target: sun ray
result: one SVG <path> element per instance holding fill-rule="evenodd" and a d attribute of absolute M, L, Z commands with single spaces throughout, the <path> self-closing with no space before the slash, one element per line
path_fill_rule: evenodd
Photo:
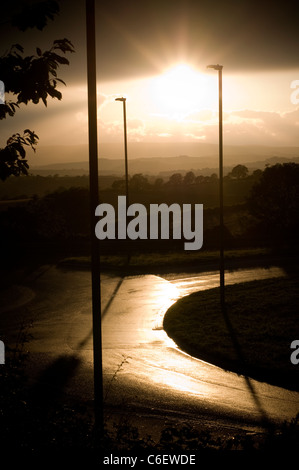
<path fill-rule="evenodd" d="M 197 111 L 207 105 L 209 97 L 216 94 L 211 92 L 211 78 L 201 73 L 186 63 L 180 63 L 167 70 L 162 74 L 156 77 L 152 80 L 151 95 L 151 99 L 162 114 L 172 115 L 173 118 L 180 119 L 193 112 Z"/>

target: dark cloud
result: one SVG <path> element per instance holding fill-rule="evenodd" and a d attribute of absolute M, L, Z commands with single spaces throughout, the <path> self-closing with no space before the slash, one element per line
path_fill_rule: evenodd
<path fill-rule="evenodd" d="M 133 74 L 144 72 L 154 72 L 156 68 L 181 59 L 190 60 L 202 67 L 211 62 L 221 63 L 230 70 L 250 70 L 292 68 L 298 66 L 298 48 L 299 44 L 298 21 L 299 6 L 297 2 L 288 0 L 284 2 L 226 1 L 150 1 L 145 0 L 141 2 L 116 2 L 116 7 L 111 8 L 111 3 L 106 2 L 98 11 L 99 17 L 99 55 L 107 66 L 101 73 L 126 74 Z"/>
<path fill-rule="evenodd" d="M 298 22 L 299 4 L 296 0 L 277 1 L 279 2 L 236 0 L 219 1 L 185 0 L 143 0 L 139 2 L 135 0 L 96 0 L 97 50 L 97 62 L 100 80 L 115 79 L 153 74 L 179 60 L 191 61 L 195 65 L 204 69 L 208 63 L 222 63 L 228 71 L 268 70 L 292 68 L 298 67 L 299 57 L 299 33 Z M 5 36 L 3 44 L 17 41 L 31 45 L 47 45 L 51 40 L 66 37 L 74 43 L 77 53 L 71 57 L 71 66 L 65 74 L 69 80 L 85 80 L 86 76 L 85 66 L 86 56 L 85 0 L 65 0 L 60 2 L 61 8 L 60 15 L 41 32 L 32 30 L 22 33 L 6 26 L 2 31 Z M 13 7 L 15 2 L 6 2 L 6 10 Z"/>

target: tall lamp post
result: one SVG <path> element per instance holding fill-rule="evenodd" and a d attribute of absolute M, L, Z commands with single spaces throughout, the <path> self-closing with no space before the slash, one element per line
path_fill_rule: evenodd
<path fill-rule="evenodd" d="M 122 97 L 120 98 L 116 98 L 115 101 L 119 101 L 123 102 L 123 109 L 124 129 L 124 141 L 125 161 L 125 174 L 126 194 L 126 202 L 128 208 L 129 202 L 129 198 L 128 179 L 128 164 L 127 145 L 127 132 L 126 113 L 126 98 Z"/>
<path fill-rule="evenodd" d="M 221 307 L 224 308 L 225 302 L 225 288 L 224 265 L 224 232 L 223 209 L 223 134 L 222 99 L 222 72 L 223 66 L 218 64 L 216 65 L 208 65 L 207 68 L 211 68 L 218 71 L 219 91 L 219 188 L 220 210 L 220 299 Z"/>
<path fill-rule="evenodd" d="M 99 202 L 98 173 L 97 127 L 97 100 L 96 77 L 96 64 L 95 11 L 95 0 L 86 0 L 86 28 L 87 50 L 87 70 L 88 92 L 88 118 L 89 140 L 89 167 L 90 189 L 90 219 L 91 241 L 91 264 L 92 286 L 92 307 L 93 329 L 93 346 L 94 368 L 94 393 L 95 421 L 97 430 L 102 432 L 103 428 L 103 388 L 102 365 L 101 313 L 100 256 L 99 244 L 93 229 L 95 210 Z"/>

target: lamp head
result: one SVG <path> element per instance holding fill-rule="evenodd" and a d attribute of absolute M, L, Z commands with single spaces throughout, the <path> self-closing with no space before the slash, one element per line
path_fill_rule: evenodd
<path fill-rule="evenodd" d="M 126 98 L 122 97 L 120 98 L 116 98 L 115 101 L 122 101 L 122 102 L 126 101 Z"/>
<path fill-rule="evenodd" d="M 215 70 L 222 70 L 223 66 L 218 64 L 216 65 L 208 65 L 207 68 L 211 68 Z"/>

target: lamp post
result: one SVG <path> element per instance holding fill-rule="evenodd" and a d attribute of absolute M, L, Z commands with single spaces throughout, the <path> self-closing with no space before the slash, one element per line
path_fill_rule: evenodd
<path fill-rule="evenodd" d="M 223 134 L 222 99 L 222 72 L 223 66 L 218 64 L 216 65 L 208 65 L 207 68 L 211 68 L 218 71 L 219 93 L 219 182 L 220 216 L 220 299 L 221 307 L 223 308 L 225 304 L 225 289 L 224 266 L 224 233 L 223 210 Z"/>
<path fill-rule="evenodd" d="M 127 133 L 126 114 L 126 98 L 122 97 L 120 98 L 116 98 L 115 101 L 119 101 L 123 102 L 123 109 L 124 129 L 124 141 L 125 161 L 125 174 L 126 194 L 126 202 L 128 208 L 129 202 L 129 198 L 128 179 L 128 164 L 127 145 Z"/>
<path fill-rule="evenodd" d="M 89 140 L 89 168 L 90 190 L 90 219 L 91 241 L 91 266 L 92 288 L 92 307 L 93 329 L 93 347 L 94 369 L 94 396 L 95 416 L 96 430 L 102 432 L 103 428 L 103 388 L 102 365 L 102 349 L 101 326 L 101 293 L 100 276 L 101 272 L 100 265 L 100 253 L 99 244 L 93 229 L 95 210 L 99 202 L 98 173 L 97 129 L 97 100 L 96 77 L 95 18 L 95 0 L 86 0 L 86 28 L 87 50 L 87 70 L 88 92 L 88 118 Z"/>

